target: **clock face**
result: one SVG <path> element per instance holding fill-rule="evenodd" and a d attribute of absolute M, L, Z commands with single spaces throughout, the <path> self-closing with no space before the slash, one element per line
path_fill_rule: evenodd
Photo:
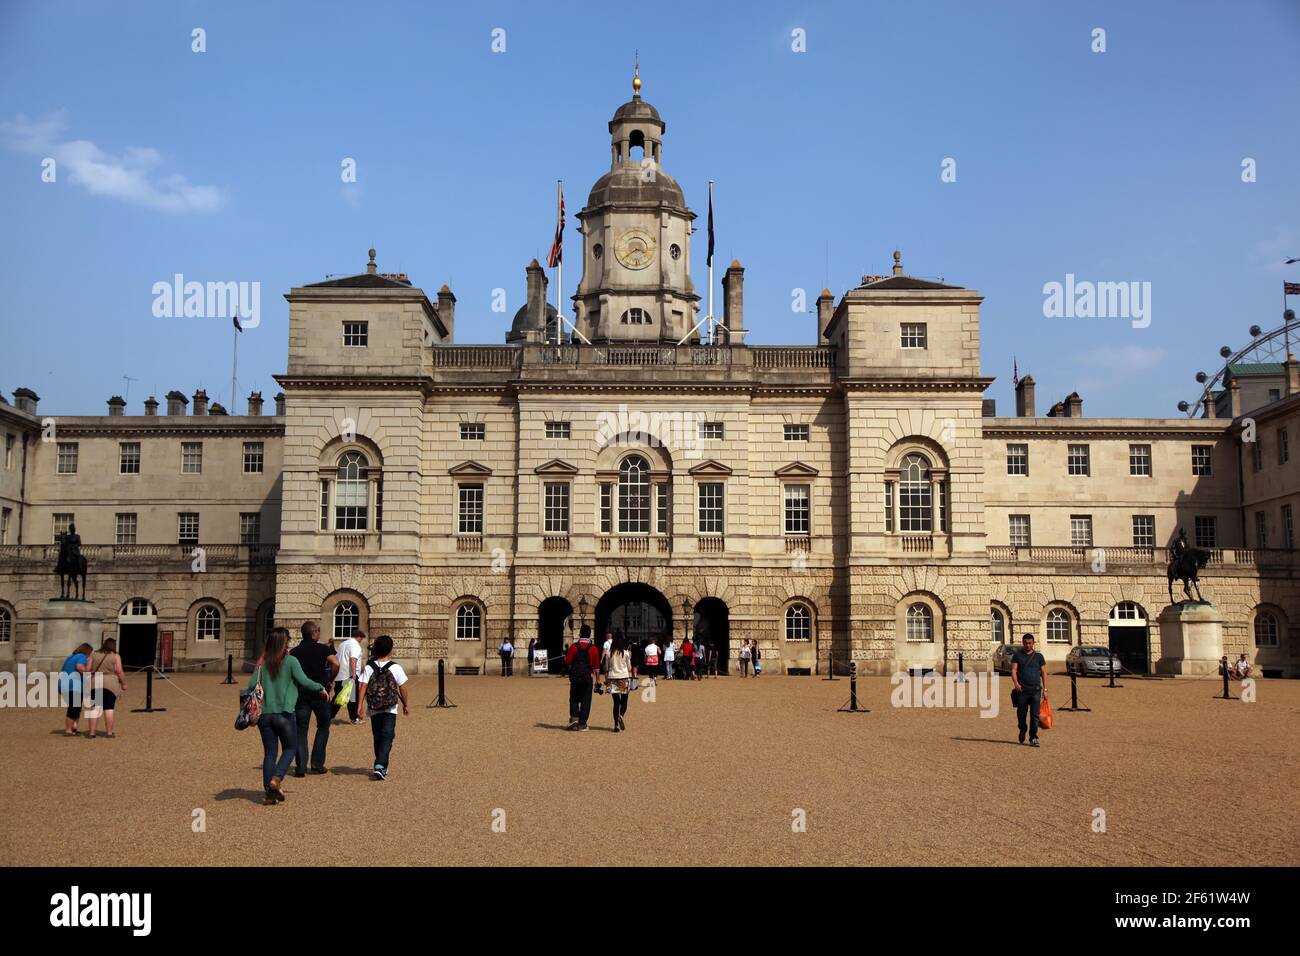
<path fill-rule="evenodd" d="M 646 231 L 634 228 L 627 231 L 618 239 L 616 246 L 616 255 L 620 263 L 627 268 L 637 270 L 647 267 L 653 260 L 656 247 L 655 239 Z"/>

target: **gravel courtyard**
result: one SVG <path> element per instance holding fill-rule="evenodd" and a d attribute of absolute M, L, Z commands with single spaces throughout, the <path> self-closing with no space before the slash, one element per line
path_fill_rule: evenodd
<path fill-rule="evenodd" d="M 429 709 L 437 679 L 420 676 L 411 681 L 412 716 L 399 719 L 389 781 L 370 781 L 370 726 L 333 725 L 328 776 L 286 779 L 286 804 L 261 806 L 259 737 L 233 728 L 238 692 L 214 675 L 189 675 L 155 683 L 155 703 L 167 712 L 141 715 L 144 681 L 136 675 L 119 713 L 117 739 L 64 739 L 59 710 L 0 710 L 0 857 L 7 865 L 244 864 L 272 845 L 274 862 L 354 866 L 369 863 L 444 865 L 530 864 L 1275 865 L 1300 863 L 1300 681 L 1261 681 L 1256 704 L 1215 700 L 1217 680 L 1125 680 L 1120 690 L 1081 680 L 1080 697 L 1091 713 L 1061 713 L 1069 683 L 1052 677 L 1057 722 L 1038 751 L 1018 745 L 1004 680 L 998 717 L 983 720 L 976 710 L 893 709 L 887 678 L 865 678 L 858 685 L 866 715 L 836 712 L 848 699 L 849 681 L 779 677 L 660 683 L 653 704 L 633 695 L 626 734 L 610 733 L 609 698 L 595 697 L 590 733 L 566 732 L 567 682 L 562 679 L 451 678 L 447 686 L 454 709 Z M 1095 808 L 1105 812 L 1105 833 L 1093 832 Z M 202 810 L 207 832 L 193 832 L 194 811 Z M 351 850 L 337 849 L 351 824 Z M 1244 831 L 1244 846 L 1223 839 Z"/>

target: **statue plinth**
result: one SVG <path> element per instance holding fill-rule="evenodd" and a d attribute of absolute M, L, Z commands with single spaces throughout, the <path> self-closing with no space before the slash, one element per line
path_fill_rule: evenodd
<path fill-rule="evenodd" d="M 1218 674 L 1223 653 L 1223 614 L 1211 603 L 1190 601 L 1168 606 L 1159 615 L 1160 656 L 1156 663 L 1156 673 L 1189 676 L 1201 676 Z"/>
<path fill-rule="evenodd" d="M 86 643 L 97 649 L 101 644 L 104 627 L 104 613 L 94 602 L 82 600 L 66 600 L 55 598 L 46 601 L 41 610 L 37 630 L 37 646 L 28 666 L 47 668 L 53 660 L 53 668 L 57 668 L 80 644 Z"/>

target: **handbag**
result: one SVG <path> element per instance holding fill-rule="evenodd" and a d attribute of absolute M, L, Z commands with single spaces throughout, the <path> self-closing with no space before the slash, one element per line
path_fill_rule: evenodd
<path fill-rule="evenodd" d="M 262 677 L 261 664 L 257 671 L 257 681 L 255 686 L 251 691 L 246 689 L 240 692 L 240 709 L 235 722 L 235 729 L 242 730 L 259 723 L 264 699 L 264 689 L 262 683 Z"/>
<path fill-rule="evenodd" d="M 343 685 L 335 696 L 333 701 L 334 705 L 341 707 L 345 706 L 351 702 L 354 682 L 351 678 L 343 682 Z"/>
<path fill-rule="evenodd" d="M 1048 730 L 1052 729 L 1053 723 L 1053 718 L 1046 692 L 1044 691 L 1038 717 L 1038 727 L 1043 730 Z"/>
<path fill-rule="evenodd" d="M 90 673 L 92 679 L 89 680 L 90 697 L 93 704 L 85 713 L 86 718 L 92 720 L 98 720 L 103 716 L 104 710 L 102 697 L 95 703 L 96 696 L 93 691 L 94 684 L 93 675 L 99 673 L 107 659 L 108 655 L 106 654 L 98 664 Z"/>

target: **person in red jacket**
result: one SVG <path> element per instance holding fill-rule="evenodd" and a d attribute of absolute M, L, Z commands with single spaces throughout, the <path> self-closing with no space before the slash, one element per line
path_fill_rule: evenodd
<path fill-rule="evenodd" d="M 680 658 L 683 662 L 687 680 L 691 680 L 695 678 L 696 671 L 695 662 L 696 649 L 694 644 L 689 637 L 685 637 L 680 647 Z"/>
<path fill-rule="evenodd" d="M 583 623 L 580 632 L 579 641 L 569 647 L 566 657 L 570 685 L 569 700 L 569 719 L 568 730 L 587 731 L 592 698 L 594 675 L 599 673 L 601 655 L 591 638 L 591 627 Z"/>

